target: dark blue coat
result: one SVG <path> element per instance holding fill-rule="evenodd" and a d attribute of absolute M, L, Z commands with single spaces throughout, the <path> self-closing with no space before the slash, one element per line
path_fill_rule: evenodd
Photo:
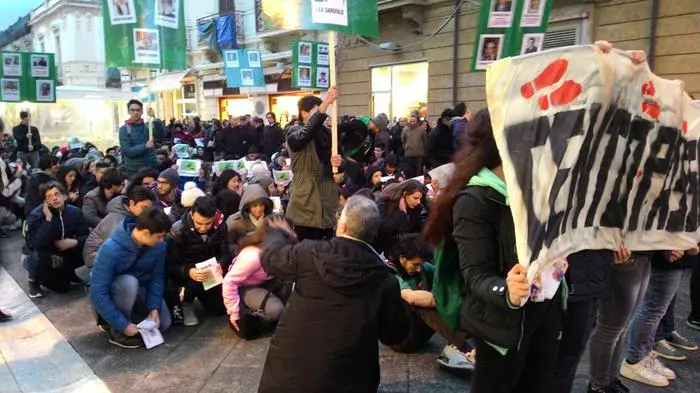
<path fill-rule="evenodd" d="M 130 321 L 116 306 L 112 298 L 111 287 L 116 277 L 122 275 L 133 275 L 139 282 L 139 286 L 146 289 L 146 306 L 148 310 L 160 309 L 162 303 L 165 283 L 165 267 L 166 245 L 163 241 L 155 247 L 147 248 L 141 248 L 131 239 L 131 234 L 135 226 L 135 222 L 133 218 L 128 217 L 117 224 L 109 239 L 99 248 L 91 274 L 90 299 L 98 312 L 116 331 L 123 332 Z"/>
<path fill-rule="evenodd" d="M 89 234 L 89 229 L 82 212 L 79 208 L 71 205 L 66 205 L 65 209 L 60 214 L 56 209 L 51 209 L 53 216 L 51 222 L 46 221 L 43 211 L 44 204 L 43 203 L 32 210 L 27 221 L 28 223 L 28 233 L 30 244 L 39 251 L 54 251 L 54 242 L 63 239 L 70 238 L 78 240 L 81 250 Z"/>

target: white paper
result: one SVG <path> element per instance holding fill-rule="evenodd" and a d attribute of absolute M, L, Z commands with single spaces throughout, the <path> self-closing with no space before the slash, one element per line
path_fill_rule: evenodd
<path fill-rule="evenodd" d="M 165 206 L 164 211 L 166 215 L 170 215 L 171 211 L 172 211 L 172 207 L 166 207 Z"/>
<path fill-rule="evenodd" d="M 277 214 L 281 214 L 283 213 L 283 209 L 280 197 L 273 196 L 269 198 L 273 201 L 273 212 Z"/>
<path fill-rule="evenodd" d="M 202 138 L 195 138 L 194 140 L 197 147 L 205 147 L 204 143 L 204 139 Z"/>
<path fill-rule="evenodd" d="M 205 261 L 195 264 L 196 269 L 200 271 L 208 271 L 210 272 L 209 276 L 206 280 L 202 282 L 204 290 L 208 290 L 219 285 L 223 283 L 223 276 L 217 268 L 218 264 L 217 260 L 215 258 L 211 258 Z"/>
<path fill-rule="evenodd" d="M 293 172 L 291 171 L 274 171 L 273 169 L 273 177 L 274 183 L 278 185 L 282 185 L 286 186 L 290 184 L 293 179 Z"/>
<path fill-rule="evenodd" d="M 343 26 L 348 26 L 348 2 L 345 0 L 326 0 L 322 2 L 316 1 L 312 3 L 312 22 L 314 23 L 331 24 Z"/>
<path fill-rule="evenodd" d="M 155 322 L 149 319 L 146 319 L 137 325 L 140 335 L 143 341 L 146 348 L 149 349 L 164 343 L 164 339 L 161 333 L 157 327 L 156 328 Z"/>

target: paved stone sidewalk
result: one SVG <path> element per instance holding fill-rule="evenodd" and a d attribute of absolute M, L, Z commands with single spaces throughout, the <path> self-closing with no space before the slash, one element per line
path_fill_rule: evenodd
<path fill-rule="evenodd" d="M 230 330 L 224 317 L 213 318 L 200 314 L 201 325 L 193 328 L 174 327 L 165 334 L 166 343 L 151 350 L 130 350 L 118 348 L 108 343 L 107 335 L 94 326 L 92 311 L 84 292 L 78 289 L 64 295 L 47 292 L 48 297 L 33 301 L 39 309 L 112 392 L 238 392 L 247 393 L 256 392 L 269 342 L 268 338 L 248 342 L 238 339 Z M 396 353 L 380 345 L 381 385 L 379 391 L 396 393 L 415 392 L 437 393 L 458 392 L 470 392 L 469 375 L 455 375 L 439 368 L 435 361 L 444 344 L 442 338 L 434 337 L 421 353 L 406 355 Z M 669 363 L 679 373 L 679 379 L 663 391 L 667 393 L 700 393 L 700 353 L 690 353 L 688 361 Z M 11 276 L 26 291 L 27 274 L 20 264 L 21 238 L 16 237 L 0 242 L 0 259 Z M 677 306 L 677 316 L 680 332 L 700 342 L 700 334 L 695 334 L 679 324 L 681 319 L 686 316 L 689 308 L 687 276 Z M 578 371 L 574 393 L 584 393 L 588 378 L 589 362 L 586 354 Z M 658 392 L 658 389 L 626 382 L 634 393 Z M 38 363 L 33 365 L 35 384 L 46 383 Z M 64 382 L 58 382 L 52 388 L 58 391 L 76 391 Z M 7 366 L 0 366 L 0 382 L 5 380 Z M 0 292 L 5 296 L 7 283 L 0 280 Z M 0 302 L 0 306 L 7 304 L 8 300 L 4 297 Z M 73 370 L 68 368 L 65 375 L 72 375 Z M 0 392 L 5 392 L 4 385 L 0 384 Z M 8 361 L 11 370 L 14 362 Z M 64 381 L 72 380 L 67 376 Z"/>

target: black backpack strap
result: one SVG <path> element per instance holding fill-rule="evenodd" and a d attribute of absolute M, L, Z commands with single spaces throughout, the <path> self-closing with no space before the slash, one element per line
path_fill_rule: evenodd
<path fill-rule="evenodd" d="M 272 295 L 272 291 L 268 290 L 267 294 L 266 294 L 257 310 L 256 310 L 251 313 L 257 317 L 264 315 L 264 311 L 267 303 Z"/>

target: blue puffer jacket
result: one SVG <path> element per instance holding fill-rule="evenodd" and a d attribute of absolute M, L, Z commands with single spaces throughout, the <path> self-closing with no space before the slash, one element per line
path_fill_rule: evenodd
<path fill-rule="evenodd" d="M 123 163 L 124 168 L 130 175 L 135 173 L 144 167 L 157 168 L 154 151 L 145 147 L 145 143 L 149 140 L 149 132 L 146 124 L 142 122 L 137 124 L 126 125 L 122 125 L 119 130 L 119 143 L 122 149 Z"/>
<path fill-rule="evenodd" d="M 131 233 L 135 226 L 135 218 L 127 217 L 116 226 L 110 237 L 100 248 L 95 258 L 95 262 L 91 275 L 90 298 L 98 313 L 117 331 L 122 332 L 131 321 L 118 310 L 112 298 L 111 291 L 112 284 L 117 276 L 126 274 L 134 276 L 139 282 L 139 286 L 146 288 L 146 305 L 148 310 L 159 309 L 162 303 L 165 279 L 165 266 L 166 244 L 163 242 L 152 248 L 141 248 L 131 239 Z"/>

